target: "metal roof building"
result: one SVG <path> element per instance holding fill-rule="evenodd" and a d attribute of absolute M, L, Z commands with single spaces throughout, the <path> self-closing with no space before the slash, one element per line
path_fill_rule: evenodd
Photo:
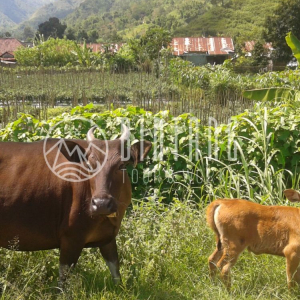
<path fill-rule="evenodd" d="M 234 52 L 234 47 L 232 39 L 229 37 L 212 37 L 208 38 L 200 37 L 175 37 L 172 41 L 171 46 L 173 51 L 173 55 L 182 57 L 192 62 L 197 65 L 201 65 L 207 63 L 223 63 L 225 59 L 229 58 Z"/>

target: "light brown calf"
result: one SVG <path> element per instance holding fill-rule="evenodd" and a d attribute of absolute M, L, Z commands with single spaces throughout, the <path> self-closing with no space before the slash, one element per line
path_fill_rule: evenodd
<path fill-rule="evenodd" d="M 256 254 L 270 254 L 282 256 L 286 257 L 286 269 L 288 286 L 293 287 L 296 283 L 300 284 L 300 268 L 298 269 L 300 258 L 300 209 L 294 207 L 274 206 L 265 206 L 245 200 L 235 199 L 220 199 L 213 202 L 207 207 L 207 220 L 208 224 L 216 234 L 217 246 L 215 250 L 209 257 L 209 267 L 211 276 L 214 276 L 218 268 L 220 269 L 222 278 L 227 287 L 230 288 L 230 269 L 236 262 L 239 256 L 245 248 Z M 300 194 L 294 190 L 290 189 L 284 191 L 285 196 L 292 202 L 300 201 Z"/>

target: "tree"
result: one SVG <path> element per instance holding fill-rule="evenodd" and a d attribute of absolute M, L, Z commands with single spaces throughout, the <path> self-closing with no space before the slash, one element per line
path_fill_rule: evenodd
<path fill-rule="evenodd" d="M 53 66 L 64 66 L 68 64 L 75 64 L 77 58 L 74 52 L 77 46 L 75 42 L 64 39 L 53 38 L 49 38 L 48 40 L 39 43 L 35 46 L 31 48 L 25 47 L 21 47 L 15 51 L 15 57 L 20 65 L 27 66 L 46 66 L 44 67 Z"/>
<path fill-rule="evenodd" d="M 24 40 L 29 40 L 34 38 L 34 32 L 31 27 L 27 26 L 24 28 L 23 35 Z"/>
<path fill-rule="evenodd" d="M 211 0 L 211 4 L 214 5 L 219 5 L 222 4 L 220 5 L 224 7 L 225 3 L 225 1 L 223 0 Z"/>
<path fill-rule="evenodd" d="M 158 27 L 148 29 L 144 35 L 138 39 L 133 39 L 129 40 L 128 45 L 134 59 L 138 66 L 142 67 L 142 69 L 148 72 L 154 69 L 158 77 L 161 59 L 161 52 L 164 48 L 168 48 L 171 42 L 172 38 L 170 32 L 165 29 Z"/>
<path fill-rule="evenodd" d="M 158 27 L 157 28 L 153 28 L 148 30 L 140 39 L 140 43 L 139 41 L 141 47 L 145 52 L 151 60 L 157 59 L 161 50 L 168 47 L 171 43 L 172 39 L 170 32 L 162 28 Z"/>
<path fill-rule="evenodd" d="M 252 53 L 252 57 L 253 65 L 256 66 L 265 67 L 268 63 L 268 58 L 266 55 L 267 50 L 264 47 L 264 42 L 262 41 L 257 41 L 254 46 Z"/>
<path fill-rule="evenodd" d="M 282 0 L 278 7 L 275 11 L 274 16 L 266 18 L 264 37 L 266 41 L 271 42 L 275 50 L 273 53 L 273 58 L 278 61 L 283 62 L 289 61 L 292 57 L 292 53 L 285 41 L 285 37 L 287 33 L 291 31 L 300 39 L 300 0 Z"/>
<path fill-rule="evenodd" d="M 106 39 L 108 41 L 106 42 L 113 43 L 118 43 L 122 42 L 122 38 L 115 30 L 113 31 L 108 35 Z"/>
<path fill-rule="evenodd" d="M 66 38 L 69 40 L 74 40 L 75 42 L 76 38 L 74 29 L 70 28 L 69 28 L 66 34 Z"/>
<path fill-rule="evenodd" d="M 86 41 L 87 41 L 89 37 L 88 36 L 87 32 L 83 29 L 79 30 L 77 37 L 77 40 L 81 42 L 85 40 Z"/>
<path fill-rule="evenodd" d="M 88 40 L 90 41 L 88 42 L 95 43 L 99 37 L 99 35 L 97 31 L 95 30 L 94 30 L 90 32 Z"/>
<path fill-rule="evenodd" d="M 67 27 L 67 25 L 63 24 L 61 24 L 59 19 L 55 17 L 51 18 L 49 18 L 49 20 L 43 23 L 39 24 L 38 29 L 39 34 L 43 35 L 45 39 L 48 39 L 50 36 L 54 38 L 63 38 L 64 33 Z"/>

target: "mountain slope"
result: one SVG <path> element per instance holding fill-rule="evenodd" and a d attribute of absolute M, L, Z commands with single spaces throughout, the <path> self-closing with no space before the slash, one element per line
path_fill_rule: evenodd
<path fill-rule="evenodd" d="M 36 29 L 40 23 L 47 21 L 50 17 L 56 17 L 60 19 L 62 19 L 75 10 L 84 0 L 56 0 L 55 2 L 47 4 L 48 5 L 43 6 L 34 12 L 32 16 L 26 21 L 21 24 L 18 28 L 19 30 L 27 26 L 31 27 Z"/>
<path fill-rule="evenodd" d="M 119 32 L 123 36 L 129 37 L 138 36 L 144 32 L 150 25 L 156 25 L 164 27 L 172 31 L 176 28 L 187 24 L 190 18 L 193 18 L 206 12 L 211 6 L 210 1 L 204 0 L 140 0 L 86 0 L 72 13 L 66 17 L 66 22 L 68 27 L 72 27 L 76 30 L 83 29 L 87 31 L 96 30 L 104 40 L 115 32 Z"/>
<path fill-rule="evenodd" d="M 271 16 L 276 7 L 281 0 L 169 0 L 56 0 L 55 2 L 46 5 L 40 8 L 33 14 L 29 20 L 20 24 L 18 28 L 21 33 L 25 26 L 29 26 L 36 29 L 40 23 L 47 21 L 51 17 L 56 17 L 67 24 L 68 29 L 74 29 L 75 33 L 81 32 L 83 30 L 90 34 L 95 31 L 103 42 L 108 42 L 114 39 L 125 40 L 129 38 L 141 36 L 150 26 L 160 26 L 170 31 L 173 35 L 180 36 L 202 36 L 221 35 L 230 36 L 241 41 L 259 39 L 264 29 L 264 23 L 267 16 Z M 11 0 L 15 3 L 24 1 L 24 0 Z M 26 2 L 39 0 L 25 0 Z M 0 0 L 1 3 L 8 0 Z"/>
<path fill-rule="evenodd" d="M 225 0 L 221 1 L 211 0 L 147 0 L 85 0 L 76 10 L 66 17 L 66 24 L 76 30 L 83 29 L 88 32 L 96 30 L 103 41 L 107 40 L 117 32 L 123 39 L 141 36 L 150 26 L 157 25 L 163 27 L 171 31 L 175 35 L 180 36 L 225 35 L 244 40 L 255 39 L 259 39 L 264 29 L 264 23 L 267 16 L 270 16 L 280 1 L 281 0 Z"/>
<path fill-rule="evenodd" d="M 11 28 L 15 26 L 17 24 L 13 21 L 3 13 L 1 11 L 0 13 L 0 31 L 1 33 L 1 29 L 2 27 L 3 31 L 8 31 L 9 28 Z M 7 30 L 5 30 L 6 28 Z"/>
<path fill-rule="evenodd" d="M 18 24 L 21 22 L 25 20 L 39 8 L 44 5 L 54 1 L 55 0 L 9 0 L 11 1 L 4 0 L 0 0 L 0 12 L 8 19 L 9 19 L 11 23 Z M 1 24 L 2 22 L 2 16 L 0 20 Z"/>
<path fill-rule="evenodd" d="M 179 36 L 185 36 L 187 32 L 191 35 L 214 35 L 223 34 L 234 37 L 238 40 L 236 41 L 255 40 L 261 36 L 264 29 L 264 24 L 267 16 L 271 16 L 280 1 L 281 0 L 266 0 L 262 1 L 252 0 L 232 0 L 223 7 L 217 6 L 212 7 L 209 11 L 202 15 L 197 17 L 190 22 L 186 26 L 180 27 L 175 30 L 175 34 Z"/>

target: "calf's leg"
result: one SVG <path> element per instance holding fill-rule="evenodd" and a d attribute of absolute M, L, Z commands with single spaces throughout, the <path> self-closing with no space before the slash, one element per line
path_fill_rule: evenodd
<path fill-rule="evenodd" d="M 114 283 L 117 285 L 121 283 L 121 277 L 119 269 L 119 260 L 118 255 L 116 242 L 115 237 L 110 243 L 100 247 L 100 251 L 111 273 Z"/>
<path fill-rule="evenodd" d="M 210 276 L 213 278 L 216 274 L 217 268 L 217 264 L 220 259 L 221 258 L 223 254 L 223 250 L 221 248 L 219 251 L 218 246 L 214 251 L 209 257 L 208 262 L 209 262 L 209 266 Z"/>
<path fill-rule="evenodd" d="M 293 288 L 294 287 L 296 283 L 300 284 L 300 275 L 298 270 L 300 259 L 300 245 L 295 245 L 291 244 L 287 246 L 286 246 L 284 250 L 284 254 L 286 258 L 286 269 L 288 286 L 289 288 Z"/>
<path fill-rule="evenodd" d="M 245 247 L 240 246 L 236 243 L 228 241 L 222 241 L 223 251 L 223 252 L 222 256 L 217 264 L 217 267 L 220 268 L 221 272 L 221 277 L 224 283 L 229 290 L 231 285 L 230 271 L 231 267 L 235 264 L 240 254 L 244 249 Z"/>

